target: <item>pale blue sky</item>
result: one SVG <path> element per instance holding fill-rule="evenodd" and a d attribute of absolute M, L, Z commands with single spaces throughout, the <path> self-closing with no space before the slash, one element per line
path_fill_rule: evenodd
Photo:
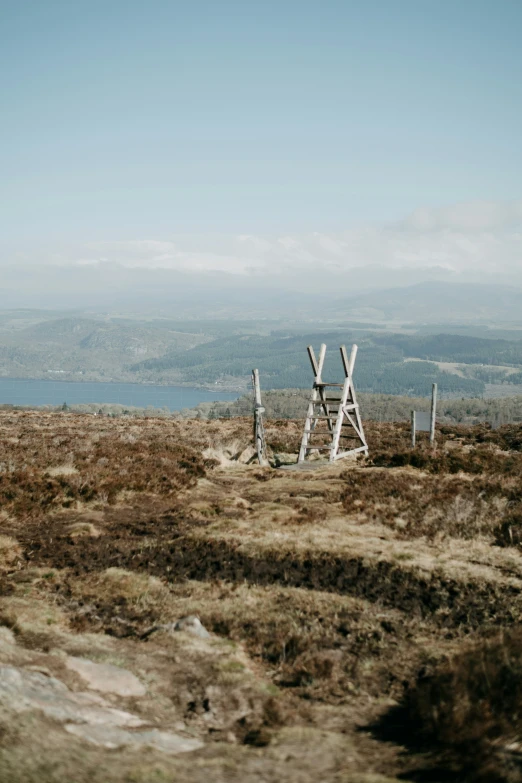
<path fill-rule="evenodd" d="M 420 207 L 437 207 L 464 201 L 521 199 L 522 174 L 522 0 L 513 0 L 242 0 L 140 0 L 0 0 L 0 204 L 4 247 L 29 242 L 166 239 L 178 233 L 222 232 L 241 233 L 341 231 L 362 223 L 395 220 Z"/>

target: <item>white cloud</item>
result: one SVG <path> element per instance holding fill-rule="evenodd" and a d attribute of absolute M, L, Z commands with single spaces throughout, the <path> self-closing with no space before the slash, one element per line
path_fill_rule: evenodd
<path fill-rule="evenodd" d="M 477 202 L 432 209 L 420 208 L 396 224 L 368 226 L 336 234 L 313 231 L 309 233 L 277 236 L 235 235 L 178 235 L 169 240 L 146 239 L 90 243 L 80 247 L 50 252 L 41 262 L 60 264 L 86 265 L 110 263 L 132 268 L 165 269 L 202 273 L 222 272 L 245 277 L 284 279 L 286 285 L 312 288 L 317 284 L 335 291 L 341 280 L 343 285 L 357 285 L 359 277 L 352 270 L 400 270 L 405 280 L 425 270 L 427 275 L 435 268 L 458 279 L 500 279 L 506 281 L 522 281 L 522 201 L 508 202 Z M 379 274 L 368 271 L 369 284 L 380 285 Z"/>
<path fill-rule="evenodd" d="M 104 254 L 98 259 L 130 268 L 170 269 L 188 272 L 225 272 L 231 274 L 248 274 L 253 268 L 263 266 L 263 262 L 255 260 L 255 256 L 259 251 L 259 247 L 255 245 L 254 255 L 249 251 L 239 251 L 234 248 L 236 237 L 228 238 L 226 248 L 217 253 L 207 249 L 208 239 L 195 237 L 183 237 L 175 242 L 151 240 L 136 240 L 90 243 L 89 250 Z"/>
<path fill-rule="evenodd" d="M 439 208 L 419 208 L 406 217 L 402 224 L 405 229 L 411 229 L 421 232 L 427 232 L 444 230 L 457 231 L 479 232 L 511 228 L 519 226 L 522 222 L 522 201 L 496 202 L 477 201 L 477 202 L 462 203 Z"/>

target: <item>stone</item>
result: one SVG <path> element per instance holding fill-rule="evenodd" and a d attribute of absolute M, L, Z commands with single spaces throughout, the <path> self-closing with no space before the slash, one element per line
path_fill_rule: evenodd
<path fill-rule="evenodd" d="M 73 692 L 62 682 L 56 678 L 47 676 L 41 673 L 10 666 L 0 666 L 0 704 L 15 712 L 34 710 L 43 712 L 46 716 L 61 722 L 87 723 L 108 726 L 138 727 L 144 725 L 143 721 L 135 715 L 112 707 L 99 695 L 80 692 Z"/>
<path fill-rule="evenodd" d="M 202 624 L 198 617 L 192 615 L 181 618 L 174 623 L 173 628 L 174 631 L 181 631 L 190 633 L 201 638 L 210 638 L 210 634 Z"/>
<path fill-rule="evenodd" d="M 249 445 L 242 451 L 239 454 L 235 455 L 235 459 L 239 462 L 243 464 L 247 464 L 256 458 L 257 458 L 257 454 L 256 450 L 253 446 Z"/>
<path fill-rule="evenodd" d="M 92 744 L 111 749 L 116 749 L 122 747 L 151 747 L 169 754 L 175 754 L 192 751 L 203 747 L 204 743 L 197 739 L 184 737 L 180 735 L 155 729 L 131 732 L 115 727 L 107 727 L 96 725 L 78 724 L 69 724 L 64 727 L 68 732 L 77 736 Z"/>
<path fill-rule="evenodd" d="M 79 538 L 86 537 L 97 538 L 102 535 L 100 529 L 90 522 L 77 522 L 66 528 L 65 535 L 72 538 Z"/>
<path fill-rule="evenodd" d="M 40 673 L 48 677 L 52 677 L 53 676 L 51 671 L 46 666 L 40 665 L 29 665 L 25 667 L 27 671 L 31 671 Z"/>
<path fill-rule="evenodd" d="M 192 615 L 181 618 L 175 622 L 153 626 L 144 632 L 140 638 L 145 639 L 154 633 L 160 631 L 170 634 L 176 632 L 186 632 L 201 638 L 207 639 L 211 638 L 211 634 L 207 630 L 201 623 L 198 617 Z"/>
<path fill-rule="evenodd" d="M 112 707 L 98 694 L 72 692 L 65 684 L 56 678 L 39 672 L 12 666 L 0 666 L 0 707 L 18 713 L 32 710 L 42 712 L 45 716 L 62 723 L 68 732 L 92 744 L 111 749 L 123 747 L 139 748 L 150 747 L 168 754 L 175 754 L 197 750 L 205 745 L 200 740 L 155 728 L 141 728 L 147 724 L 135 715 Z"/>
<path fill-rule="evenodd" d="M 96 663 L 87 659 L 69 656 L 65 661 L 66 667 L 77 673 L 87 684 L 89 688 L 100 692 L 113 694 L 125 697 L 140 697 L 146 694 L 146 688 L 134 674 L 127 670 L 120 667 L 104 663 Z"/>

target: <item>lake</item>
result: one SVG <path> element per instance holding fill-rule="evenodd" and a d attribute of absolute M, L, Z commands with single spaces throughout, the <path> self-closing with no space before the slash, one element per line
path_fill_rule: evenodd
<path fill-rule="evenodd" d="M 149 407 L 160 408 L 166 407 L 172 411 L 193 407 L 202 402 L 236 400 L 238 393 L 217 392 L 189 387 L 148 385 L 142 384 L 90 382 L 69 382 L 65 381 L 0 378 L 0 403 L 31 406 L 51 405 L 58 406 L 65 402 L 69 405 L 86 403 L 113 404 L 143 408 Z"/>

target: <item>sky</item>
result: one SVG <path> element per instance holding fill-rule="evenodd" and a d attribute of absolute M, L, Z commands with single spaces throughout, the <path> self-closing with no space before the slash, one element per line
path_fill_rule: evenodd
<path fill-rule="evenodd" d="M 242 274 L 305 273 L 309 265 L 342 268 L 442 269 L 460 276 L 491 276 L 492 263 L 505 281 L 514 280 L 522 264 L 522 2 L 516 0 L 245 0 L 0 0 L 0 264 L 114 264 Z"/>

